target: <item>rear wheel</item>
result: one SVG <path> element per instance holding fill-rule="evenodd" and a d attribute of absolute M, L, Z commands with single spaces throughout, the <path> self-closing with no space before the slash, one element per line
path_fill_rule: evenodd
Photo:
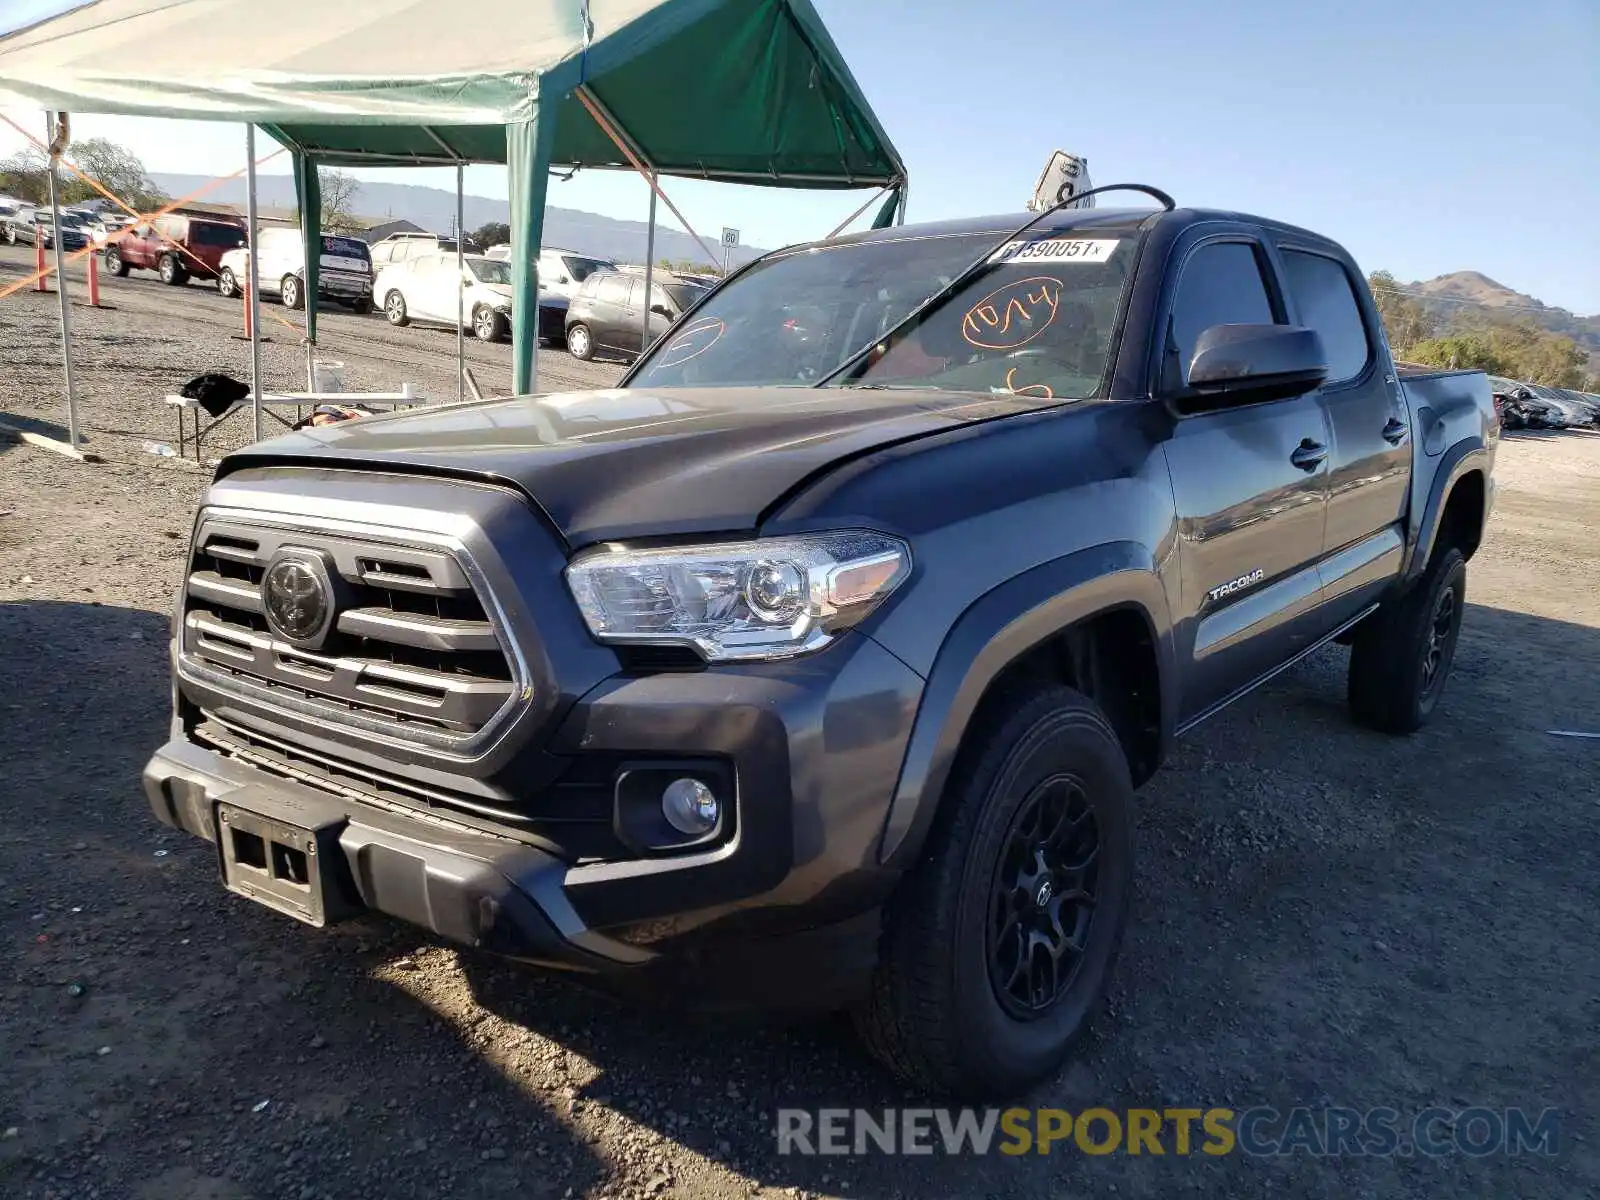
<path fill-rule="evenodd" d="M 1129 912 L 1132 880 L 1131 782 L 1125 754 L 1099 706 L 1069 687 L 1050 685 L 1015 695 L 972 732 L 954 773 L 924 854 L 890 900 L 870 997 L 855 1014 L 858 1029 L 871 1050 L 892 1072 L 916 1088 L 978 1098 L 1015 1095 L 1058 1071 L 1104 999 Z"/>
<path fill-rule="evenodd" d="M 105 267 L 109 273 L 118 277 L 125 277 L 129 274 L 130 268 L 123 258 L 119 248 L 113 245 L 107 247 L 104 256 Z"/>
<path fill-rule="evenodd" d="M 472 323 L 475 335 L 480 341 L 491 342 L 500 341 L 504 334 L 505 320 L 502 314 L 485 305 L 480 305 L 473 313 Z"/>
<path fill-rule="evenodd" d="M 287 308 L 297 310 L 303 307 L 304 301 L 300 280 L 292 274 L 284 276 L 280 283 L 280 296 L 283 306 Z"/>
<path fill-rule="evenodd" d="M 1360 724 L 1394 734 L 1412 734 L 1429 720 L 1442 695 L 1452 666 L 1465 604 L 1466 561 L 1458 547 L 1450 546 L 1438 550 L 1423 575 L 1406 593 L 1386 603 L 1358 627 L 1352 642 L 1347 691 L 1353 718 Z"/>
<path fill-rule="evenodd" d="M 567 350 L 575 358 L 585 361 L 593 360 L 594 348 L 592 337 L 586 326 L 580 323 L 571 325 L 567 330 Z"/>
<path fill-rule="evenodd" d="M 397 327 L 406 326 L 409 322 L 406 303 L 402 294 L 397 290 L 389 293 L 385 300 L 385 315 L 390 325 Z"/>
<path fill-rule="evenodd" d="M 181 286 L 187 283 L 188 275 L 174 254 L 167 254 L 162 256 L 158 266 L 158 274 L 162 283 L 172 286 Z"/>
<path fill-rule="evenodd" d="M 235 276 L 230 268 L 223 268 L 219 274 L 218 281 L 218 290 L 222 297 L 230 299 L 240 295 L 240 290 Z"/>
<path fill-rule="evenodd" d="M 373 310 L 373 300 L 369 297 L 362 297 L 351 302 L 350 306 L 353 312 L 359 315 L 365 315 L 370 314 Z"/>

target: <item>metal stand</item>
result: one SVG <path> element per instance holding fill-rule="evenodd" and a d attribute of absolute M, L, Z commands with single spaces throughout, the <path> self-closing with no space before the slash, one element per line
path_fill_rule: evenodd
<path fill-rule="evenodd" d="M 246 302 L 251 308 L 251 381 L 255 441 L 263 439 L 263 425 L 262 384 L 259 295 L 259 266 L 257 186 L 255 156 L 255 137 L 253 124 L 246 125 L 247 175 L 247 241 L 252 282 L 258 284 L 249 288 Z"/>
<path fill-rule="evenodd" d="M 657 217 L 656 175 L 652 174 L 647 181 L 651 186 L 644 289 L 645 301 L 643 307 L 641 338 L 641 351 L 647 351 L 650 347 L 650 306 L 651 302 Z"/>
<path fill-rule="evenodd" d="M 55 114 L 47 111 L 47 144 L 51 151 L 48 166 L 48 182 L 52 219 L 52 236 L 59 303 L 65 384 L 67 396 L 69 444 L 75 449 L 80 445 L 77 422 L 76 398 L 70 326 L 70 303 L 64 269 L 63 234 L 59 201 L 58 166 L 58 153 L 55 144 Z"/>

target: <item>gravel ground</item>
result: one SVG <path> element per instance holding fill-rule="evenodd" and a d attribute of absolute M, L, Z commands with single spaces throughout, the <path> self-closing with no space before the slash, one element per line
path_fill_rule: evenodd
<path fill-rule="evenodd" d="M 251 349 L 242 336 L 242 303 L 221 298 L 214 283 L 194 281 L 183 287 L 164 286 L 152 272 L 136 271 L 122 279 L 101 275 L 101 309 L 88 307 L 83 262 L 68 267 L 79 425 L 89 452 L 126 461 L 154 458 L 143 449 L 146 442 L 177 446 L 177 420 L 162 398 L 202 372 L 218 370 L 249 383 Z M 319 360 L 342 363 L 346 391 L 399 391 L 407 381 L 431 401 L 455 401 L 455 333 L 452 329 L 417 326 L 393 329 L 379 312 L 362 317 L 332 304 L 319 311 Z M 48 436 L 66 440 L 66 401 L 62 371 L 58 296 L 33 292 L 30 287 L 0 300 L 1 420 L 11 417 Z M 274 297 L 264 297 L 260 305 L 265 388 L 280 391 L 305 391 L 304 313 L 284 309 Z M 548 391 L 606 387 L 621 376 L 617 363 L 581 362 L 559 349 L 545 348 L 539 354 L 539 388 Z M 486 396 L 511 392 L 511 346 L 478 342 L 468 331 L 465 357 Z M 206 435 L 203 454 L 211 459 L 254 439 L 251 413 L 243 410 Z M 0 246 L 0 291 L 34 272 L 33 248 Z M 280 427 L 264 418 L 267 436 Z"/>
<path fill-rule="evenodd" d="M 1408 741 L 1355 730 L 1343 710 L 1344 650 L 1326 650 L 1193 734 L 1140 796 L 1138 901 L 1108 1015 L 1064 1075 L 1020 1102 L 1061 1107 L 1387 1105 L 1410 1117 L 1429 1106 L 1558 1109 L 1564 1122 L 1559 1156 L 1416 1158 L 1091 1157 L 1071 1148 L 1022 1157 L 779 1157 L 772 1131 L 779 1107 L 914 1105 L 864 1058 L 840 1021 L 774 1028 L 644 1012 L 545 976 L 458 951 L 376 918 L 315 932 L 221 891 L 205 846 L 156 825 L 136 787 L 139 768 L 167 731 L 166 625 L 200 477 L 139 454 L 98 467 L 0 442 L 0 1012 L 0 1195 L 21 1198 L 702 1197 L 1179 1196 L 1596 1196 L 1599 1192 L 1600 899 L 1595 848 L 1600 742 L 1549 737 L 1547 729 L 1600 729 L 1600 436 L 1520 435 L 1502 445 L 1498 510 L 1470 576 L 1471 603 L 1449 693 L 1434 725 Z M 198 366 L 238 360 L 218 327 L 141 326 L 151 284 L 119 285 L 87 389 L 95 427 L 144 428 L 152 398 Z M 49 310 L 0 301 L 0 411 L 44 416 L 55 402 Z M 429 335 L 375 329 L 415 353 Z M 393 385 L 394 371 L 369 356 L 371 380 Z M 157 291 L 148 313 L 184 302 Z M 214 294 L 187 302 L 227 313 Z"/>

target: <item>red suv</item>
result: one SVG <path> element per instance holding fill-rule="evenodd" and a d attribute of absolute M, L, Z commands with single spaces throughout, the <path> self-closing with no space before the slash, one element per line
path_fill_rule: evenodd
<path fill-rule="evenodd" d="M 170 285 L 183 285 L 192 277 L 214 279 L 218 277 L 220 257 L 227 251 L 246 243 L 246 227 L 242 220 L 220 216 L 199 217 L 180 214 L 167 214 L 137 225 L 108 244 L 105 251 L 105 268 L 115 275 L 126 276 L 130 269 L 156 269 L 162 281 Z"/>

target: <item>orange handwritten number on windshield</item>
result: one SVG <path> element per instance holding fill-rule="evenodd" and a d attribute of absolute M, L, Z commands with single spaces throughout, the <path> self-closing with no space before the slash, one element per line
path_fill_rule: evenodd
<path fill-rule="evenodd" d="M 1030 277 L 1010 283 L 984 297 L 969 309 L 962 322 L 962 337 L 976 349 L 1012 350 L 1028 343 L 1052 324 L 1059 310 L 1062 286 L 1060 280 L 1050 277 Z"/>
<path fill-rule="evenodd" d="M 1005 379 L 1005 385 L 1013 395 L 1032 396 L 1048 399 L 1054 399 L 1053 391 L 1048 385 L 1041 383 L 1025 385 L 1019 388 L 1014 385 L 1014 376 L 1019 368 L 1013 367 L 1008 370 Z"/>

